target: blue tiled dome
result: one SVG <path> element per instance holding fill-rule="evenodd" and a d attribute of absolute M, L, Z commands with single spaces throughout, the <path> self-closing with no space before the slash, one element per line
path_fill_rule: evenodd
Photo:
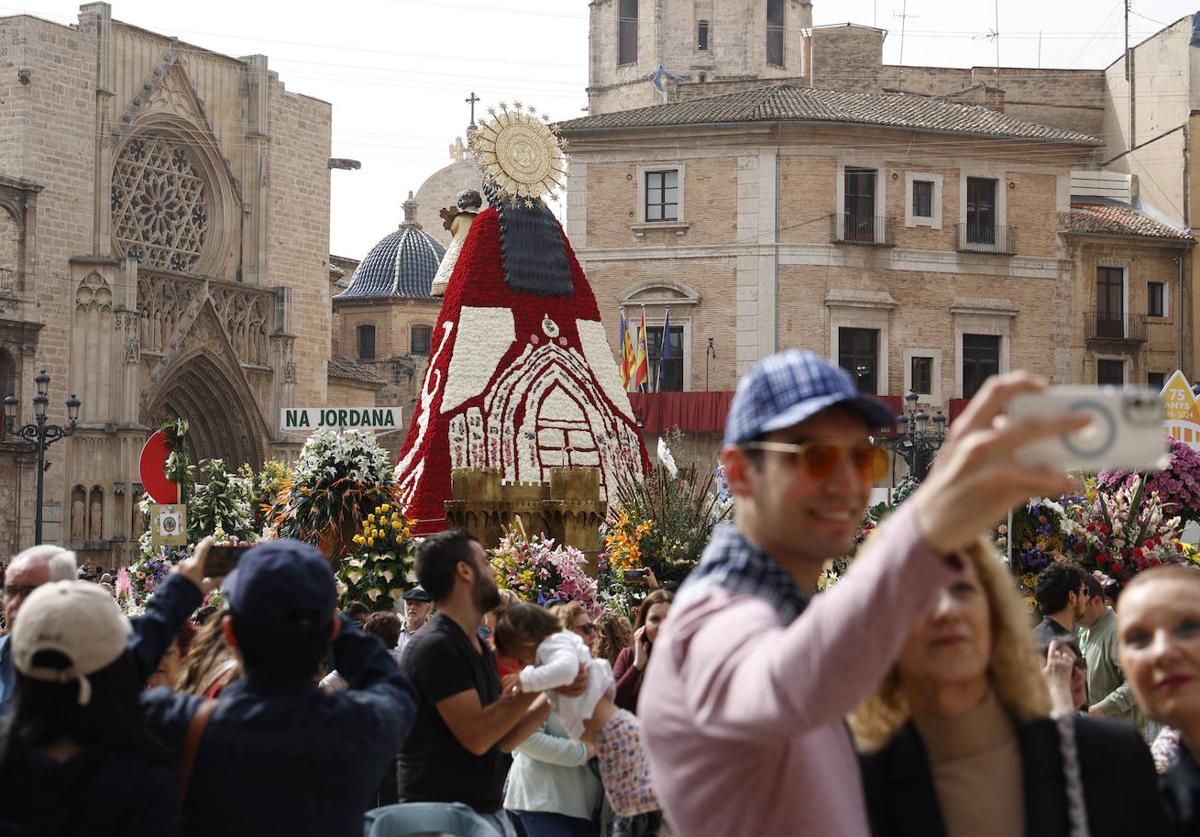
<path fill-rule="evenodd" d="M 358 266 L 347 289 L 334 298 L 340 300 L 374 298 L 432 298 L 431 286 L 445 251 L 444 246 L 423 230 L 415 218 L 416 204 L 410 191 L 409 199 L 404 204 L 405 220 L 396 231 L 388 235 L 372 248 Z"/>

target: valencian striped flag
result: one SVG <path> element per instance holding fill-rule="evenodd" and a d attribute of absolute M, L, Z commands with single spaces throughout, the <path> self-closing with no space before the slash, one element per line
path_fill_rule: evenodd
<path fill-rule="evenodd" d="M 647 333 L 644 308 L 642 309 L 636 340 L 634 359 L 631 371 L 629 388 L 633 392 L 642 392 L 647 388 L 649 376 L 648 367 Z"/>
<path fill-rule="evenodd" d="M 635 390 L 632 380 L 635 362 L 635 339 L 628 324 L 625 321 L 624 313 L 622 309 L 622 321 L 625 325 L 622 337 L 622 349 L 621 368 L 623 383 L 626 391 L 631 392 Z"/>

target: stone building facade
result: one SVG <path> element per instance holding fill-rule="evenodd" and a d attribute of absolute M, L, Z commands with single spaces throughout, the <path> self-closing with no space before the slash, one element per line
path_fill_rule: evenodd
<path fill-rule="evenodd" d="M 128 559 L 140 527 L 138 455 L 148 433 L 160 420 L 181 416 L 191 423 L 192 458 L 221 457 L 232 467 L 294 452 L 301 440 L 280 433 L 280 407 L 330 405 L 329 168 L 331 105 L 287 90 L 264 56 L 224 56 L 113 19 L 108 3 L 82 5 L 77 25 L 65 26 L 28 16 L 0 17 L 0 382 L 20 398 L 18 421 L 32 421 L 33 375 L 44 368 L 51 376 L 49 420 L 63 424 L 68 392 L 83 401 L 77 432 L 48 451 L 43 539 L 75 547 L 83 557 L 107 563 Z M 0 557 L 32 542 L 34 475 L 31 457 L 13 439 L 0 442 Z"/>
<path fill-rule="evenodd" d="M 1197 20 L 1184 17 L 1103 70 L 904 66 L 883 64 L 884 31 L 859 25 L 812 26 L 812 5 L 804 0 L 592 0 L 588 117 L 562 124 L 572 150 L 566 224 L 603 307 L 636 319 L 643 310 L 656 340 L 667 308 L 680 354 L 671 389 L 728 391 L 757 358 L 780 347 L 804 346 L 851 365 L 872 354 L 877 360 L 863 387 L 894 398 L 915 387 L 923 404 L 948 411 L 981 369 L 1032 368 L 1059 382 L 1153 383 L 1177 367 L 1191 377 L 1200 341 L 1194 330 L 1192 204 L 1200 192 L 1191 158 Z M 686 442 L 690 455 L 714 449 L 719 437 L 692 433 Z M 979 131 L 989 112 L 1009 129 Z M 868 228 L 846 229 L 870 205 Z M 983 122 L 965 131 L 961 118 L 970 111 Z M 994 230 L 977 243 L 980 217 Z M 841 336 L 858 341 L 847 354 Z"/>
<path fill-rule="evenodd" d="M 560 125 L 572 151 L 568 190 L 568 232 L 606 314 L 623 309 L 631 322 L 644 312 L 653 338 L 659 338 L 667 308 L 682 351 L 681 390 L 730 390 L 757 359 L 779 349 L 802 346 L 851 368 L 864 391 L 895 398 L 914 388 L 927 408 L 949 411 L 955 399 L 969 398 L 986 374 L 1025 367 L 1060 383 L 1106 380 L 1140 384 L 1177 367 L 1184 352 L 1178 335 L 1191 324 L 1169 311 L 1190 311 L 1189 235 L 1108 199 L 1073 200 L 1073 172 L 1090 159 L 1101 140 L 1082 133 L 1028 123 L 990 109 L 924 97 L 830 91 L 774 85 L 726 95 L 582 118 Z M 1119 284 L 1120 307 L 1106 307 L 1099 298 L 1098 276 Z M 1150 308 L 1151 282 L 1172 308 Z M 614 347 L 618 346 L 617 316 L 606 318 Z"/>

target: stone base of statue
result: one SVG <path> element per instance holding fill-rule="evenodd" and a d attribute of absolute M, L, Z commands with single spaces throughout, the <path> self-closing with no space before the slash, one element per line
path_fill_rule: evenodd
<path fill-rule="evenodd" d="M 504 483 L 499 469 L 454 469 L 451 480 L 453 499 L 445 502 L 445 514 L 449 525 L 469 530 L 487 549 L 497 546 L 506 529 L 515 524 L 519 516 L 526 533 L 541 533 L 559 544 L 572 546 L 583 552 L 587 559 L 588 572 L 595 575 L 600 544 L 599 529 L 606 516 L 607 505 L 600 497 L 600 474 L 596 468 L 551 468 L 549 483 L 533 482 Z"/>

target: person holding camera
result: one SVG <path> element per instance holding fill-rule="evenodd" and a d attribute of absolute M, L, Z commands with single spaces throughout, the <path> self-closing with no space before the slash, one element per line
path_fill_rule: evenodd
<path fill-rule="evenodd" d="M 616 679 L 616 693 L 614 701 L 618 707 L 636 713 L 644 673 L 650 658 L 651 650 L 674 597 L 673 592 L 657 589 L 646 596 L 640 604 L 634 627 L 633 645 L 621 651 L 613 667 L 613 674 Z"/>
<path fill-rule="evenodd" d="M 222 582 L 226 605 L 222 626 L 225 639 L 242 664 L 245 676 L 224 688 L 216 700 L 156 688 L 142 695 L 148 725 L 171 747 L 181 760 L 183 834 L 262 835 L 361 835 L 363 814 L 374 805 L 376 789 L 416 718 L 415 691 L 381 642 L 364 634 L 347 615 L 336 613 L 336 583 L 328 562 L 313 546 L 293 540 L 275 540 L 249 548 Z M 136 657 L 148 677 L 183 622 L 198 605 L 216 570 L 202 568 L 213 540 L 205 538 L 181 572 L 169 576 L 149 601 Z M 348 690 L 325 694 L 315 684 L 318 667 L 325 656 L 348 683 Z"/>
<path fill-rule="evenodd" d="M 1064 470 L 1023 462 L 1017 454 L 1029 443 L 1085 428 L 1089 420 L 1076 414 L 1005 421 L 1003 413 L 1016 395 L 1043 390 L 1047 384 L 1023 372 L 989 379 L 955 422 L 936 462 L 920 488 L 880 527 L 856 558 L 856 570 L 825 594 L 810 599 L 825 561 L 849 553 L 873 485 L 887 473 L 888 456 L 871 438 L 873 429 L 894 424 L 896 416 L 881 402 L 860 393 L 848 372 L 811 353 L 795 349 L 764 358 L 740 383 L 727 419 L 722 463 L 735 500 L 733 523 L 718 527 L 700 562 L 678 593 L 646 670 L 638 708 L 656 792 L 677 835 L 771 835 L 866 837 L 870 833 L 857 757 L 843 719 L 887 673 L 906 638 L 944 588 L 965 571 L 960 552 L 1029 496 L 1061 496 L 1075 487 Z"/>

